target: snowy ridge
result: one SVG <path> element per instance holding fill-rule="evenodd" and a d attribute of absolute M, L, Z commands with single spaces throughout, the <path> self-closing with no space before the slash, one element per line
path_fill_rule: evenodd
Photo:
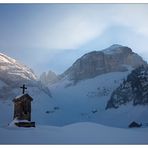
<path fill-rule="evenodd" d="M 0 54 L 0 62 L 9 63 L 15 63 L 16 61 L 16 60 L 9 57 L 1 53 Z"/>
<path fill-rule="evenodd" d="M 21 64 L 14 59 L 7 56 L 1 53 L 0 54 L 0 66 L 1 74 L 2 76 L 2 72 L 9 75 L 14 75 L 19 76 L 25 79 L 32 80 L 36 80 L 37 78 L 31 69 L 26 66 L 22 64 Z"/>

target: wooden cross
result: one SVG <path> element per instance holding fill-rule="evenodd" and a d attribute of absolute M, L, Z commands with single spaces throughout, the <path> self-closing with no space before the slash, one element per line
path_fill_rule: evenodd
<path fill-rule="evenodd" d="M 27 86 L 26 88 L 24 83 L 22 87 L 20 87 L 22 90 L 23 95 L 25 93 L 25 89 L 27 89 Z"/>

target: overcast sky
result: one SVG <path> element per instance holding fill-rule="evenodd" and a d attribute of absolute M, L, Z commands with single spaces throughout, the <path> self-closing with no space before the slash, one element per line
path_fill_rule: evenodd
<path fill-rule="evenodd" d="M 63 72 L 67 68 L 79 57 L 85 53 L 92 50 L 100 50 L 108 47 L 113 44 L 119 44 L 131 47 L 133 51 L 138 53 L 146 60 L 148 60 L 148 39 L 148 4 L 10 4 L 8 5 L 0 4 L 0 51 L 14 58 L 31 67 L 35 72 L 40 73 L 43 71 L 47 71 L 50 69 L 58 73 Z"/>

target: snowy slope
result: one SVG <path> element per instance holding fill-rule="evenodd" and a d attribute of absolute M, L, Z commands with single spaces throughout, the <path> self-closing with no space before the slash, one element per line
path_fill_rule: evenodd
<path fill-rule="evenodd" d="M 73 85 L 73 82 L 66 79 L 61 81 L 60 82 L 53 85 L 50 85 L 49 88 L 51 91 L 53 99 L 57 102 L 60 108 L 57 113 L 52 116 L 49 113 L 50 124 L 54 125 L 63 126 L 63 125 L 72 123 L 76 122 L 87 121 L 100 122 L 100 116 L 106 112 L 105 108 L 107 102 L 110 98 L 110 96 L 113 90 L 120 85 L 120 84 L 123 80 L 130 72 L 130 70 L 127 72 L 114 72 L 98 76 L 92 79 L 83 80 L 78 83 L 75 85 Z M 107 120 L 104 121 L 107 122 Z"/>
<path fill-rule="evenodd" d="M 110 109 L 106 110 L 106 106 L 108 101 L 110 98 L 113 91 L 120 85 L 130 72 L 131 70 L 127 71 L 129 72 L 114 72 L 106 74 L 101 75 L 94 78 L 81 81 L 75 85 L 73 85 L 72 81 L 69 81 L 66 79 L 49 87 L 52 93 L 53 99 L 57 102 L 60 109 L 54 114 L 49 114 L 49 120 L 50 118 L 49 124 L 53 125 L 62 126 L 68 124 L 79 122 L 87 122 L 89 121 L 106 125 L 116 127 L 124 127 L 122 128 L 128 127 L 128 126 L 132 121 L 136 121 L 145 125 L 148 123 L 148 117 L 147 119 L 148 110 L 147 106 L 133 106 L 132 103 L 127 104 L 122 106 L 118 109 Z"/>
<path fill-rule="evenodd" d="M 67 126 L 63 127 L 45 126 L 38 126 L 35 128 L 20 128 L 10 127 L 0 128 L 0 144 L 148 144 L 147 138 L 148 136 L 148 128 L 132 129 L 127 129 L 113 128 L 97 124 L 91 123 L 76 123 L 78 124 L 74 124 Z"/>
<path fill-rule="evenodd" d="M 94 78 L 81 81 L 78 83 L 74 85 L 73 82 L 66 79 L 59 82 L 49 87 L 52 93 L 53 98 L 58 104 L 60 108 L 59 112 L 56 113 L 58 114 L 53 114 L 52 118 L 49 114 L 50 121 L 49 124 L 53 125 L 64 126 L 62 125 L 85 121 L 89 121 L 98 123 L 110 126 L 119 127 L 128 127 L 128 126 L 132 121 L 136 121 L 145 125 L 148 123 L 148 117 L 147 119 L 148 110 L 147 106 L 135 106 L 131 103 L 124 105 L 118 109 L 109 109 L 107 110 L 105 109 L 108 101 L 110 98 L 112 93 L 123 81 L 131 71 L 131 69 L 130 68 L 128 72 L 115 72 L 101 75 Z"/>

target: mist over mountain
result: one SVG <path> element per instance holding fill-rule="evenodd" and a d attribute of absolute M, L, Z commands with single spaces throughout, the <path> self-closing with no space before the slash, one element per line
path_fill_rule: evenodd
<path fill-rule="evenodd" d="M 41 74 L 39 79 L 44 85 L 48 85 L 51 84 L 56 83 L 59 79 L 58 75 L 55 75 L 57 74 L 52 71 L 50 70 L 49 69 L 48 73 L 44 72 Z"/>

